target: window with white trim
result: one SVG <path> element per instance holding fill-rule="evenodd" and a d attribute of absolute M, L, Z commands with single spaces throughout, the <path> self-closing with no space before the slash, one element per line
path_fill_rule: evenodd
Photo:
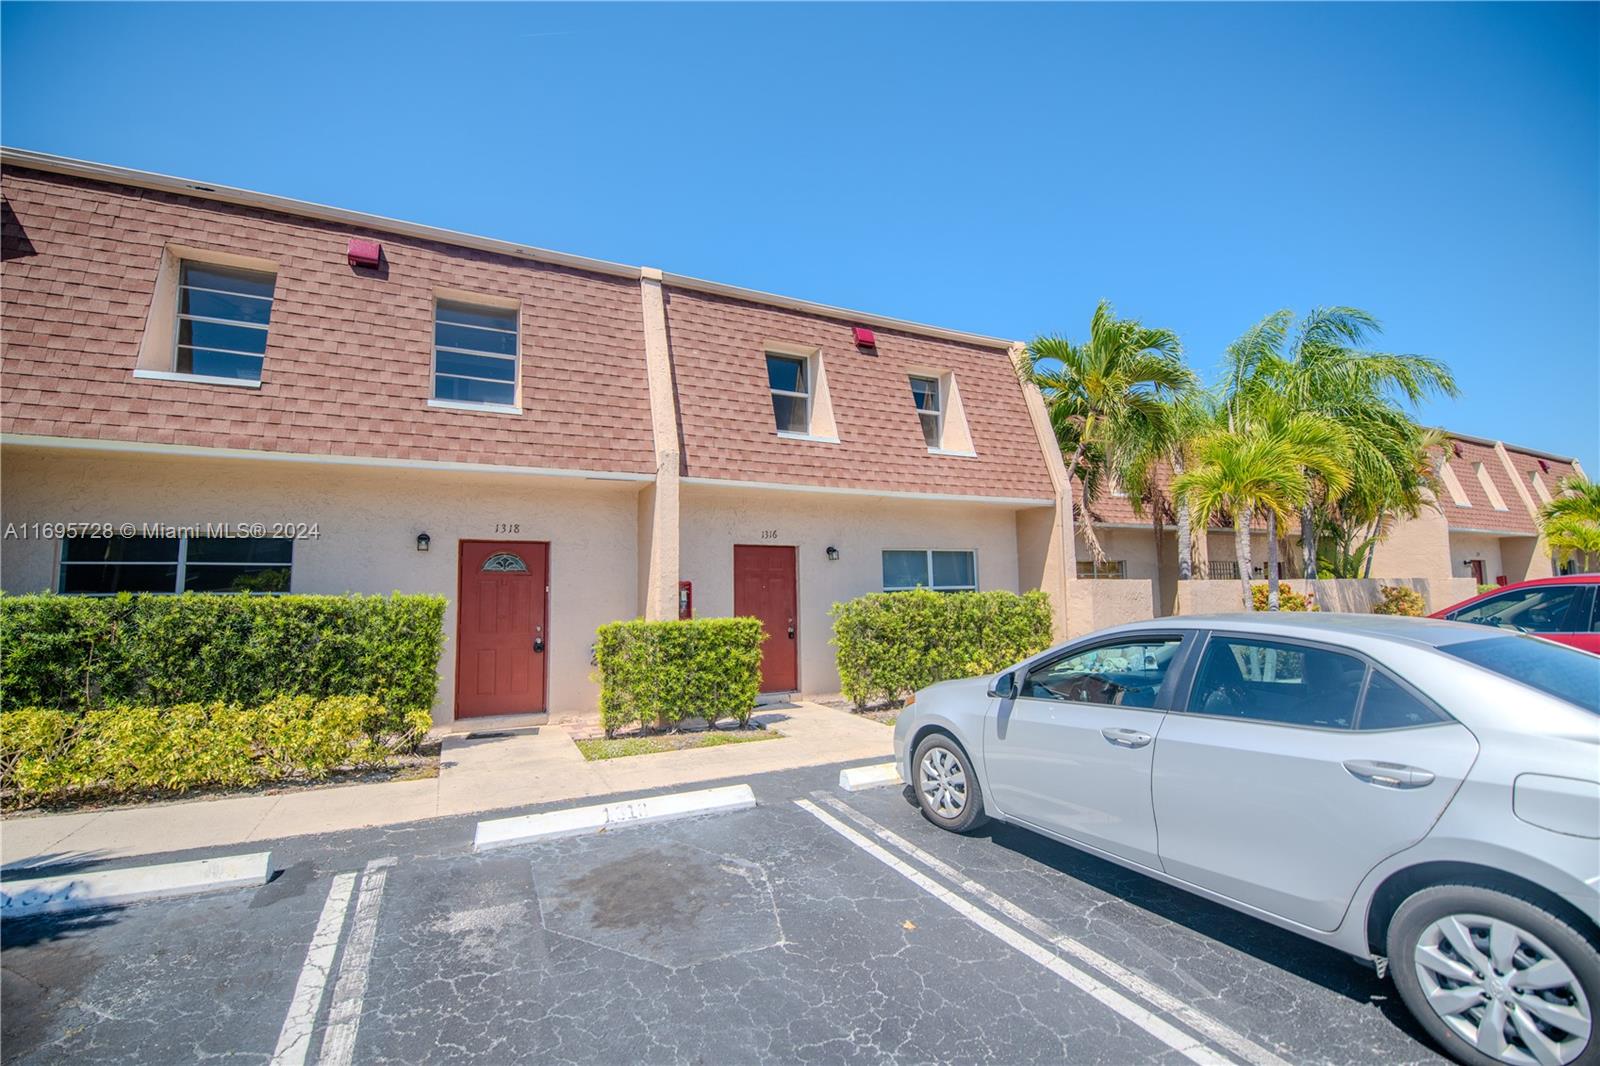
<path fill-rule="evenodd" d="M 766 354 L 767 372 L 777 430 L 781 433 L 808 434 L 810 430 L 811 387 L 809 359 L 770 352 Z"/>
<path fill-rule="evenodd" d="M 1470 508 L 1472 504 L 1454 470 L 1447 461 L 1440 465 L 1439 475 L 1455 506 L 1465 508 Z"/>
<path fill-rule="evenodd" d="M 937 591 L 975 591 L 977 587 L 976 578 L 976 553 L 972 551 L 930 550 L 886 550 L 882 552 L 883 588 L 885 592 L 902 591 L 918 588 L 927 588 Z"/>
<path fill-rule="evenodd" d="M 517 404 L 518 337 L 518 311 L 514 308 L 479 305 L 440 297 L 436 301 L 434 376 L 434 399 L 448 402 L 513 407 Z"/>
<path fill-rule="evenodd" d="M 175 373 L 204 377 L 259 382 L 265 353 L 276 278 L 271 273 L 184 260 L 180 269 L 173 369 Z"/>
<path fill-rule="evenodd" d="M 1078 579 L 1126 579 L 1126 562 L 1122 560 L 1107 560 L 1104 564 L 1091 560 L 1077 560 L 1076 566 Z"/>
<path fill-rule="evenodd" d="M 943 414 L 941 398 L 941 382 L 936 378 L 913 375 L 909 377 L 913 399 L 927 447 L 934 450 L 941 447 L 943 431 Z"/>
<path fill-rule="evenodd" d="M 66 538 L 63 542 L 57 589 L 61 594 L 110 595 L 122 592 L 166 593 L 195 592 L 226 593 L 287 593 L 291 585 L 293 539 L 184 536 L 170 537 L 123 536 Z"/>

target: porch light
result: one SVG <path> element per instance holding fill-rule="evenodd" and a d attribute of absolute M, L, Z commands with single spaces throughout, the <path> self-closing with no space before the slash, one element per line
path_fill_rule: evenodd
<path fill-rule="evenodd" d="M 426 552 L 430 550 L 431 539 L 428 533 L 422 532 L 417 535 L 416 540 L 416 549 L 420 552 Z"/>
<path fill-rule="evenodd" d="M 839 550 L 833 546 L 828 546 L 826 549 L 826 556 L 829 561 L 838 561 L 840 557 Z"/>

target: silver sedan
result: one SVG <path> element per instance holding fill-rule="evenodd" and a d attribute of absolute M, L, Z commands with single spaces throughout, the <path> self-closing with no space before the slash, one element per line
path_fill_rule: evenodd
<path fill-rule="evenodd" d="M 919 691 L 895 724 L 896 761 L 925 817 L 942 828 L 964 833 L 991 817 L 1023 826 L 1350 953 L 1392 975 L 1405 1003 L 1443 1048 L 1463 1063 L 1528 1066 L 1600 1063 L 1595 1024 L 1600 986 L 1600 657 L 1539 639 L 1428 619 L 1276 613 L 1164 619 L 1112 629 L 1046 651 L 998 675 L 947 682 Z"/>

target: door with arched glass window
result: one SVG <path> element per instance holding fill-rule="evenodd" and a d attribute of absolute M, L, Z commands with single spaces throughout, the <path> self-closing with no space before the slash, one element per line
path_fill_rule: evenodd
<path fill-rule="evenodd" d="M 546 711 L 546 661 L 548 578 L 548 543 L 538 542 L 461 541 L 458 589 L 456 711 L 457 718 Z"/>

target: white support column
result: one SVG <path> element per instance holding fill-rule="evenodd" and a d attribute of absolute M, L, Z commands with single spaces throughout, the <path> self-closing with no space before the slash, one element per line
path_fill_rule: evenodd
<path fill-rule="evenodd" d="M 642 493 L 639 516 L 641 545 L 641 611 L 647 620 L 669 620 L 678 617 L 677 597 L 680 551 L 679 497 L 681 454 L 679 449 L 676 404 L 661 271 L 654 268 L 641 268 L 641 294 L 646 362 L 657 472 L 654 485 Z"/>

